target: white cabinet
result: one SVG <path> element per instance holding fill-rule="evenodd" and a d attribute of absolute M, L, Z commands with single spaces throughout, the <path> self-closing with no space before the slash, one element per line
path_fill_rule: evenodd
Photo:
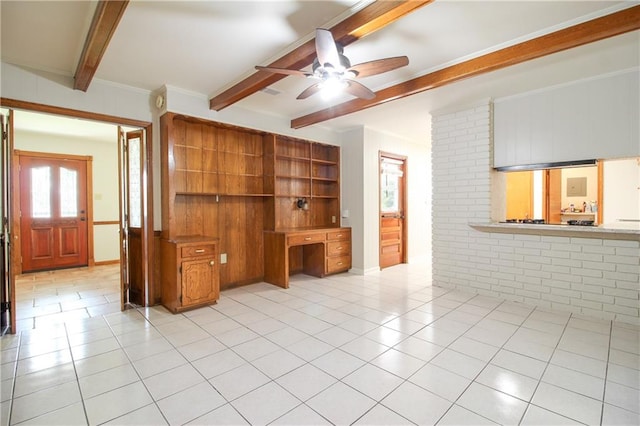
<path fill-rule="evenodd" d="M 636 69 L 556 87 L 495 101 L 494 106 L 494 167 L 501 167 L 593 159 L 635 157 L 640 155 L 640 72 Z"/>

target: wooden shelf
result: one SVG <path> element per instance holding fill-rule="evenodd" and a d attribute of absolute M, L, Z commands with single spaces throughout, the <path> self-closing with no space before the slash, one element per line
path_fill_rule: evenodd
<path fill-rule="evenodd" d="M 316 163 L 330 165 L 338 165 L 339 163 L 335 161 L 332 161 L 314 158 L 310 160 L 314 163 Z"/>
<path fill-rule="evenodd" d="M 223 196 L 244 197 L 271 197 L 275 195 L 272 193 L 221 193 L 223 192 L 215 193 L 189 192 L 184 192 L 180 191 L 175 193 L 176 195 L 183 196 L 194 196 L 213 197 L 217 196 L 221 197 Z"/>
<path fill-rule="evenodd" d="M 338 179 L 331 178 L 317 177 L 312 177 L 312 180 L 317 181 L 328 182 L 332 182 L 337 183 L 338 181 Z"/>
<path fill-rule="evenodd" d="M 306 180 L 310 180 L 312 176 L 308 175 L 304 176 L 297 175 L 275 175 L 276 179 L 291 179 Z"/>
<path fill-rule="evenodd" d="M 277 154 L 275 159 L 289 160 L 293 161 L 308 162 L 311 160 L 309 157 L 302 157 L 285 155 Z"/>
<path fill-rule="evenodd" d="M 323 195 L 313 195 L 309 198 L 314 199 L 339 199 L 339 196 Z"/>

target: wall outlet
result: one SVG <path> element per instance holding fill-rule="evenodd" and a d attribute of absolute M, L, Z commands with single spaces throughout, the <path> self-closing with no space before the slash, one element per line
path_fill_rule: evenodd
<path fill-rule="evenodd" d="M 220 256 L 220 263 L 222 264 L 226 264 L 227 262 L 227 255 L 226 253 L 222 253 Z"/>
<path fill-rule="evenodd" d="M 336 216 L 334 216 L 336 215 L 332 216 L 332 223 L 336 223 Z"/>

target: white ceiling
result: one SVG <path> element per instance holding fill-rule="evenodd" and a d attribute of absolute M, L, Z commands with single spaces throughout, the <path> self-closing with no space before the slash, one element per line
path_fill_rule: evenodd
<path fill-rule="evenodd" d="M 165 84 L 212 97 L 253 72 L 254 65 L 264 65 L 313 36 L 316 27 L 329 27 L 367 4 L 354 1 L 254 1 L 131 1 L 96 72 L 95 78 L 154 91 Z M 345 52 L 353 64 L 389 56 L 407 55 L 411 62 L 406 68 L 360 80 L 374 91 L 488 52 L 624 8 L 637 5 L 638 1 L 437 1 L 346 47 Z M 498 97 L 640 65 L 640 37 L 638 31 L 549 56 L 319 124 L 338 132 L 360 125 L 422 142 L 428 139 L 430 111 L 480 99 Z M 87 1 L 55 1 L 33 2 L 1 0 L 1 61 L 69 76 L 74 74 L 96 3 Z M 300 102 L 295 97 L 311 83 L 292 75 L 271 86 L 278 94 L 257 93 L 237 103 L 238 107 L 293 119 L 330 106 L 319 95 Z M 333 101 L 334 105 L 351 98 L 344 97 Z"/>

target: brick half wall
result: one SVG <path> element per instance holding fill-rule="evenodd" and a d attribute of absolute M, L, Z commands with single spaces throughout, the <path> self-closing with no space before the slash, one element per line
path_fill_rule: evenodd
<path fill-rule="evenodd" d="M 640 324 L 640 242 L 619 240 L 493 233 L 482 232 L 470 228 L 469 223 L 490 223 L 493 212 L 499 212 L 504 202 L 502 180 L 500 175 L 492 169 L 492 106 L 489 101 L 452 112 L 434 113 L 432 119 L 433 245 L 433 284 L 543 307 L 574 312 L 592 317 Z"/>

